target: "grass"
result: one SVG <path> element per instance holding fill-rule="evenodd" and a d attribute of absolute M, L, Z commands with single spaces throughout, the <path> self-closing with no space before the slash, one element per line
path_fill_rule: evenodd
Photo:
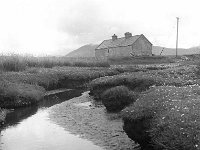
<path fill-rule="evenodd" d="M 4 80 L 1 80 L 0 85 L 0 107 L 7 108 L 11 108 L 25 106 L 30 105 L 34 103 L 36 103 L 42 99 L 45 93 L 45 89 L 39 86 L 35 85 L 26 84 L 20 83 L 12 83 L 8 81 Z"/>
<path fill-rule="evenodd" d="M 129 73 L 125 73 L 117 75 L 106 77 L 99 78 L 94 80 L 90 83 L 89 88 L 92 96 L 93 95 L 96 99 L 100 99 L 102 91 L 104 91 L 109 88 L 122 85 L 126 86 L 132 90 L 139 92 L 147 90 L 150 86 L 157 85 L 155 86 L 164 85 L 174 85 L 179 86 L 187 84 L 191 84 L 187 82 L 190 80 L 185 80 L 181 78 L 175 78 L 171 77 L 175 74 L 172 74 L 164 72 L 160 71 L 162 72 L 141 72 Z"/>
<path fill-rule="evenodd" d="M 130 138 L 139 143 L 140 145 L 149 149 L 159 150 L 164 149 L 189 150 L 196 150 L 200 149 L 200 109 L 200 100 L 199 102 L 200 94 L 200 87 L 196 86 L 176 87 L 171 86 L 161 87 L 163 86 L 153 88 L 148 91 L 129 107 L 124 110 L 123 111 L 124 129 Z"/>
<path fill-rule="evenodd" d="M 136 56 L 134 57 L 125 57 L 113 58 L 109 58 L 109 60 L 108 60 L 110 64 L 155 64 L 170 63 L 174 63 L 175 61 L 171 58 L 163 56 Z"/>
<path fill-rule="evenodd" d="M 54 85 L 62 84 L 60 82 L 68 81 L 74 82 L 72 81 L 86 82 L 99 77 L 113 75 L 120 73 L 116 71 L 108 68 L 100 68 L 80 67 L 55 67 L 53 68 L 30 68 L 23 72 L 6 72 L 2 74 L 0 74 L 0 79 L 4 79 L 13 83 L 23 83 L 37 85 L 41 86 L 48 90 L 49 89 L 54 88 Z"/>
<path fill-rule="evenodd" d="M 137 94 L 136 94 L 128 89 L 127 87 L 123 86 L 118 86 L 111 88 L 107 90 L 104 93 L 103 91 L 102 98 L 102 102 L 108 111 L 113 112 L 121 111 L 124 107 L 135 101 L 137 97 Z"/>
<path fill-rule="evenodd" d="M 194 72 L 194 68 L 184 66 L 166 67 L 158 67 L 153 66 L 152 68 L 154 68 L 148 70 L 149 66 L 143 66 L 143 68 L 139 68 L 144 71 L 139 71 L 133 67 L 133 71 L 136 70 L 136 72 L 134 72 L 122 73 L 117 75 L 98 78 L 91 81 L 89 85 L 90 95 L 94 97 L 94 99 L 98 101 L 102 101 L 108 111 L 119 111 L 130 104 L 130 103 L 134 101 L 137 96 L 133 94 L 132 97 L 127 93 L 132 93 L 136 93 L 136 95 L 140 95 L 151 87 L 154 86 L 174 86 L 178 87 L 196 84 L 200 83 L 198 79 L 196 79 L 196 76 Z M 119 98 L 120 96 L 124 98 Z M 155 68 L 159 68 L 160 69 L 155 69 Z M 124 101 L 121 99 L 125 99 Z M 126 100 L 127 98 L 127 102 L 126 104 Z M 124 96 L 127 95 L 128 97 Z M 167 68 L 165 69 L 162 68 Z"/>
<path fill-rule="evenodd" d="M 71 88 L 82 87 L 91 80 L 104 76 L 114 75 L 120 73 L 115 70 L 103 67 L 55 67 L 53 68 L 30 68 L 22 72 L 5 72 L 0 74 L 0 80 L 1 88 L 0 92 L 1 98 L 1 102 L 0 107 L 16 107 L 25 106 L 32 103 L 36 102 L 44 96 L 45 90 L 49 90 L 61 88 Z M 42 88 L 43 90 L 39 89 Z"/>
<path fill-rule="evenodd" d="M 51 68 L 57 66 L 67 66 L 86 67 L 107 67 L 111 66 L 107 63 L 109 62 L 102 61 L 98 61 L 94 58 L 76 58 L 58 57 L 39 57 L 27 56 L 13 55 L 7 56 L 4 55 L 0 56 L 0 70 L 3 71 L 22 71 L 28 69 L 26 68 L 35 67 Z"/>

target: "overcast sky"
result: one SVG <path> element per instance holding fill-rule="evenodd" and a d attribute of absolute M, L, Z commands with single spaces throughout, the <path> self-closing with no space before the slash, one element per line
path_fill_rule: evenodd
<path fill-rule="evenodd" d="M 186 48 L 200 45 L 200 7 L 198 0 L 118 0 L 0 0 L 0 53 L 15 53 L 41 55 L 63 55 L 83 45 L 93 43 L 98 44 L 105 39 L 109 39 L 115 33 L 120 37 L 124 36 L 124 32 L 130 31 L 134 35 L 139 34 L 143 34 L 155 45 L 170 47 L 175 47 L 176 31 L 176 16 L 180 17 L 179 28 L 179 47 Z"/>

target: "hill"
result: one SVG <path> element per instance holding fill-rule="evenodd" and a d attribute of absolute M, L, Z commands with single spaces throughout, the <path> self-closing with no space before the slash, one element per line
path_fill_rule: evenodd
<path fill-rule="evenodd" d="M 66 57 L 95 57 L 95 48 L 99 45 L 91 44 L 87 44 L 89 45 L 85 45 L 67 54 Z M 165 56 L 168 55 L 175 55 L 176 53 L 176 52 L 175 48 L 164 48 L 160 46 L 153 46 L 152 51 L 154 55 L 160 55 L 161 51 L 163 50 L 162 54 L 161 55 Z M 200 54 L 200 47 L 193 47 L 188 49 L 180 48 L 178 50 L 178 55 L 187 55 L 196 54 Z"/>
<path fill-rule="evenodd" d="M 87 44 L 89 45 L 85 45 L 67 54 L 66 57 L 95 57 L 95 48 L 99 45 L 91 44 Z"/>
<path fill-rule="evenodd" d="M 160 55 L 160 54 L 162 50 L 163 49 L 162 55 L 175 55 L 176 53 L 176 52 L 175 48 L 165 48 L 164 46 L 164 50 L 163 47 L 157 46 L 153 46 L 152 52 L 154 52 L 152 53 L 156 55 Z M 178 55 L 187 55 L 196 54 L 200 54 L 200 47 L 193 47 L 188 49 L 180 48 L 178 50 Z"/>

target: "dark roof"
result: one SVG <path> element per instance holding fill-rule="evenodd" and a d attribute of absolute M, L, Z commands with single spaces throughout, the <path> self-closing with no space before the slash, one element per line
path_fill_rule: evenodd
<path fill-rule="evenodd" d="M 109 39 L 110 40 L 105 40 L 95 49 L 102 49 L 107 48 L 120 47 L 129 46 L 133 44 L 141 35 L 134 35 L 136 36 L 132 36 L 128 38 L 122 37 L 123 38 L 119 38 L 115 40 Z"/>

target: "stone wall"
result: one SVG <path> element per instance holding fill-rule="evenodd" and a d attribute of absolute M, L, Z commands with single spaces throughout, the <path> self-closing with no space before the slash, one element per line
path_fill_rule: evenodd
<path fill-rule="evenodd" d="M 152 54 L 152 44 L 143 36 L 142 36 L 133 44 L 132 49 L 133 47 L 133 54 L 136 55 L 147 55 L 151 56 Z"/>

